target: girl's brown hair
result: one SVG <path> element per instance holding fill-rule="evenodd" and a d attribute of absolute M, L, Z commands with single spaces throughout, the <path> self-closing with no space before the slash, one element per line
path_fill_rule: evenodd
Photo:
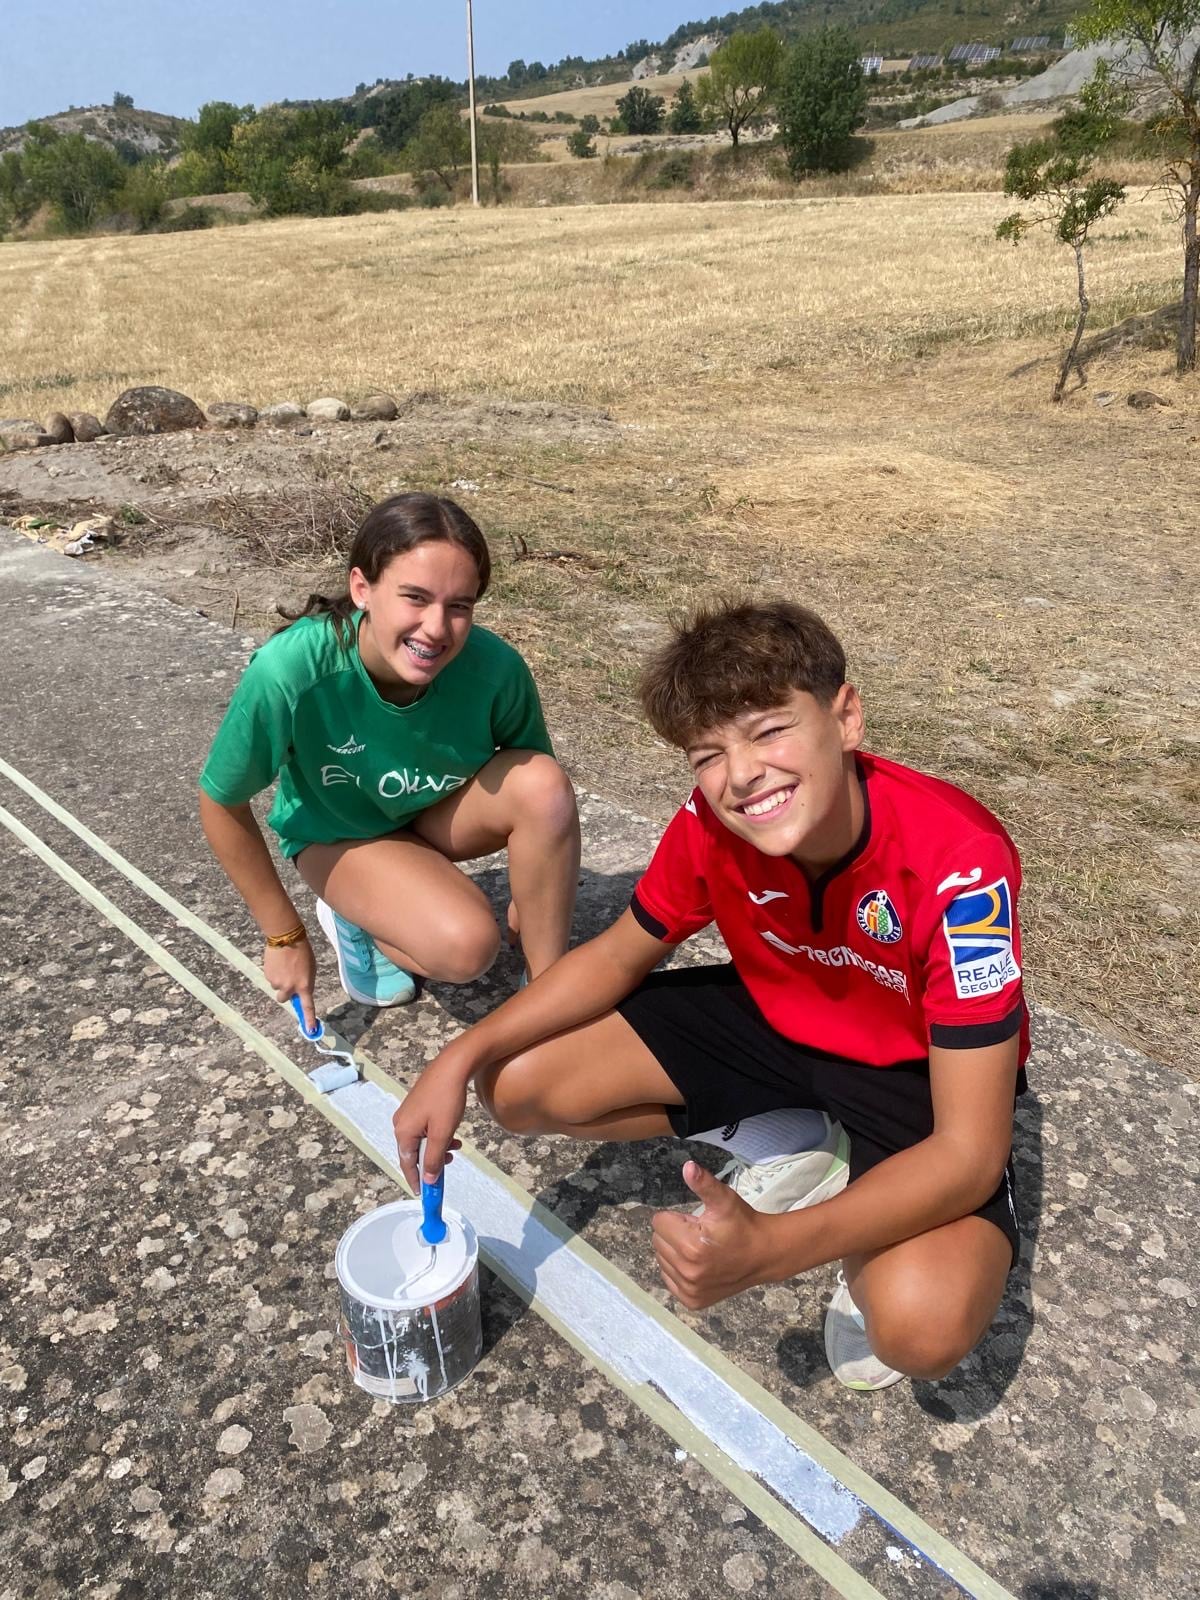
<path fill-rule="evenodd" d="M 347 560 L 347 573 L 358 567 L 371 585 L 377 582 L 393 558 L 428 542 L 445 542 L 459 546 L 473 559 L 479 578 L 476 599 L 483 597 L 490 580 L 490 554 L 485 538 L 472 518 L 452 500 L 416 492 L 397 495 L 378 503 L 364 517 L 358 529 Z M 302 609 L 294 613 L 283 612 L 286 627 L 306 616 L 327 616 L 344 648 L 352 642 L 353 633 L 351 619 L 356 608 L 348 589 L 336 597 L 311 593 Z"/>
<path fill-rule="evenodd" d="M 644 711 L 660 737 L 684 750 L 699 736 L 748 710 L 767 710 L 785 703 L 794 691 L 807 691 L 828 705 L 845 681 L 846 665 L 843 647 L 825 622 L 808 608 L 780 599 L 761 603 L 730 603 L 697 613 L 674 627 L 672 638 L 647 661 L 638 690 Z"/>

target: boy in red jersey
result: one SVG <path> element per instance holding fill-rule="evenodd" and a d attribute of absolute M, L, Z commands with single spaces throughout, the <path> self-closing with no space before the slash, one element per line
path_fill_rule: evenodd
<path fill-rule="evenodd" d="M 690 1309 L 838 1260 L 842 1267 L 824 1330 L 831 1368 L 848 1388 L 878 1389 L 903 1377 L 941 1378 L 973 1348 L 991 1323 L 1019 1246 L 1010 1155 L 1014 1096 L 1023 1091 L 1028 1038 L 1015 910 L 1021 872 L 1013 843 L 990 812 L 955 787 L 862 751 L 863 714 L 837 639 L 815 614 L 785 602 L 725 607 L 693 618 L 647 665 L 641 700 L 656 731 L 685 751 L 697 785 L 666 831 L 627 911 L 604 933 L 569 954 L 435 1058 L 394 1118 L 401 1165 L 413 1183 L 420 1139 L 427 1136 L 425 1172 L 439 1171 L 472 1080 L 497 1121 L 514 1132 L 557 1132 L 597 1141 L 674 1135 L 722 1146 L 731 1156 L 728 1185 L 692 1161 L 683 1172 L 702 1207 L 654 1217 L 654 1247 L 666 1286 Z M 715 920 L 732 964 L 651 973 L 681 942 Z"/>

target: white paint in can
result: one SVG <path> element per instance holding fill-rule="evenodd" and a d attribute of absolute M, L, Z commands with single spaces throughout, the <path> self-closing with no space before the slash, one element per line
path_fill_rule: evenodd
<path fill-rule="evenodd" d="M 445 1393 L 468 1375 L 480 1357 L 482 1340 L 478 1282 L 478 1246 L 473 1226 L 453 1210 L 443 1211 L 448 1236 L 434 1251 L 418 1237 L 423 1212 L 418 1202 L 401 1200 L 360 1217 L 343 1235 L 336 1250 L 335 1266 L 341 1290 L 342 1316 L 341 1331 L 354 1381 L 370 1393 L 397 1403 L 427 1400 Z"/>

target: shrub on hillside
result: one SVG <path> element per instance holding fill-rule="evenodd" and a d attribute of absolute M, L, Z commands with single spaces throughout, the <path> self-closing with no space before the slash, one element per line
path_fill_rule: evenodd
<path fill-rule="evenodd" d="M 402 159 L 394 152 L 387 151 L 374 136 L 369 135 L 359 141 L 346 157 L 345 170 L 349 178 L 365 178 L 389 175 L 403 169 Z"/>
<path fill-rule="evenodd" d="M 594 158 L 597 154 L 597 149 L 593 136 L 579 127 L 570 134 L 566 142 L 568 152 L 577 159 L 587 159 Z"/>
<path fill-rule="evenodd" d="M 130 169 L 123 185 L 115 199 L 117 209 L 129 215 L 142 232 L 156 227 L 163 218 L 170 191 L 165 163 L 145 161 Z"/>
<path fill-rule="evenodd" d="M 162 233 L 177 233 L 211 228 L 215 221 L 212 209 L 204 206 L 185 205 L 179 212 L 160 221 L 155 231 Z"/>
<path fill-rule="evenodd" d="M 668 130 L 673 134 L 684 135 L 699 133 L 703 126 L 703 121 L 691 80 L 685 79 L 677 92 L 667 119 Z"/>
<path fill-rule="evenodd" d="M 623 131 L 632 135 L 658 133 L 662 122 L 664 102 L 663 98 L 652 94 L 642 86 L 636 85 L 616 101 L 616 108 Z"/>
<path fill-rule="evenodd" d="M 349 192 L 342 214 L 381 213 L 411 209 L 417 202 L 413 195 L 389 190 L 354 189 Z"/>
<path fill-rule="evenodd" d="M 221 152 L 190 149 L 184 152 L 170 171 L 170 183 L 173 194 L 178 197 L 225 193 L 228 188 L 229 170 Z"/>
<path fill-rule="evenodd" d="M 675 151 L 662 158 L 657 165 L 657 169 L 648 180 L 648 187 L 657 189 L 688 188 L 693 186 L 695 174 L 695 162 L 693 153 L 685 151 Z"/>

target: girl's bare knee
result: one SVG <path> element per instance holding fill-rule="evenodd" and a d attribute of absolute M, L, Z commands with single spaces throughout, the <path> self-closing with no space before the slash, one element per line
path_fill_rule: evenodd
<path fill-rule="evenodd" d="M 519 820 L 535 821 L 538 827 L 558 838 L 569 833 L 579 825 L 575 792 L 568 776 L 553 758 L 543 753 L 536 753 L 527 761 L 522 761 L 513 767 L 509 776 L 515 787 L 516 810 Z"/>
<path fill-rule="evenodd" d="M 443 931 L 438 956 L 430 965 L 435 968 L 430 974 L 435 980 L 453 983 L 470 983 L 485 974 L 494 962 L 500 947 L 499 930 L 489 914 L 478 918 L 464 919 L 458 926 Z"/>

